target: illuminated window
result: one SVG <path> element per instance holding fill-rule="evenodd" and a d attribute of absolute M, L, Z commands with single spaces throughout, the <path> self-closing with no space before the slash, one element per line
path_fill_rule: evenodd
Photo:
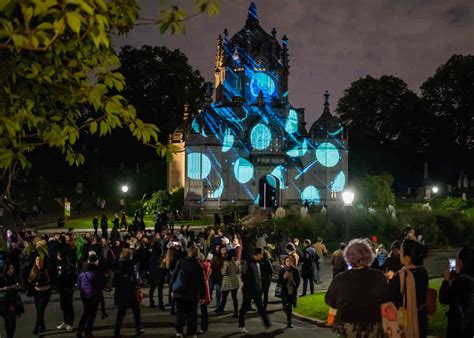
<path fill-rule="evenodd" d="M 258 124 L 253 127 L 250 137 L 251 143 L 253 148 L 257 150 L 264 150 L 268 148 L 272 140 L 272 134 L 269 128 L 266 126 L 262 124 Z"/>
<path fill-rule="evenodd" d="M 287 120 L 285 125 L 285 129 L 287 133 L 294 133 L 298 131 L 298 120 L 297 113 L 294 109 L 290 109 Z"/>
<path fill-rule="evenodd" d="M 256 72 L 252 77 L 250 85 L 251 93 L 254 97 L 258 97 L 260 91 L 262 91 L 264 97 L 272 96 L 276 89 L 275 82 L 270 76 L 263 72 Z"/>
<path fill-rule="evenodd" d="M 191 179 L 202 179 L 206 178 L 209 174 L 211 170 L 211 164 L 210 160 L 206 155 L 199 153 L 194 152 L 187 155 L 187 176 Z"/>
<path fill-rule="evenodd" d="M 301 200 L 315 203 L 319 203 L 320 201 L 320 194 L 319 190 L 315 187 L 311 185 L 311 186 L 306 187 L 301 194 Z"/>
<path fill-rule="evenodd" d="M 326 142 L 319 145 L 316 150 L 316 159 L 324 166 L 328 167 L 332 167 L 336 165 L 339 161 L 340 159 L 339 153 L 336 147 L 331 143 Z"/>
<path fill-rule="evenodd" d="M 331 191 L 330 198 L 333 199 L 337 199 L 337 193 L 335 191 Z"/>
<path fill-rule="evenodd" d="M 235 177 L 239 183 L 246 183 L 253 177 L 254 169 L 253 165 L 247 160 L 243 158 L 240 158 L 234 162 L 234 173 Z"/>

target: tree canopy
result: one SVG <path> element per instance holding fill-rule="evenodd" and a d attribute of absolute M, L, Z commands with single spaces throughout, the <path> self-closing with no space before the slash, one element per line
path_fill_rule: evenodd
<path fill-rule="evenodd" d="M 70 165 L 80 165 L 86 160 L 80 149 L 81 137 L 87 134 L 109 135 L 114 128 L 124 128 L 141 142 L 153 148 L 162 156 L 170 153 L 170 149 L 158 141 L 159 128 L 156 124 L 145 122 L 137 116 L 136 110 L 121 94 L 125 84 L 124 77 L 117 69 L 120 65 L 119 59 L 111 45 L 111 35 L 127 33 L 137 21 L 140 7 L 137 0 L 27 0 L 23 1 L 9 0 L 0 0 L 0 94 L 0 165 L 4 186 L 4 194 L 8 196 L 13 175 L 20 168 L 26 169 L 30 164 L 28 155 L 38 148 L 45 147 L 59 150 Z M 196 10 L 191 16 L 167 0 L 164 8 L 157 19 L 140 18 L 137 23 L 160 25 L 161 33 L 169 30 L 173 33 L 184 32 L 184 20 L 199 13 L 218 14 L 220 0 L 195 0 Z"/>

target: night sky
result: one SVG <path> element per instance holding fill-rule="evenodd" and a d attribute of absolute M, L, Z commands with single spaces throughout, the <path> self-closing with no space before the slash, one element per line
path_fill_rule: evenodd
<path fill-rule="evenodd" d="M 286 33 L 289 39 L 290 65 L 290 101 L 294 106 L 306 108 L 306 117 L 309 127 L 322 111 L 324 90 L 330 90 L 332 109 L 336 107 L 337 101 L 352 81 L 368 74 L 377 77 L 384 74 L 397 76 L 406 81 L 411 89 L 417 92 L 420 85 L 443 63 L 453 54 L 472 54 L 474 47 L 474 0 L 448 1 L 444 0 L 261 0 L 255 0 L 261 25 L 269 34 L 275 26 L 279 40 Z M 218 17 L 200 15 L 186 22 L 186 34 L 172 36 L 168 33 L 162 36 L 156 26 L 138 26 L 125 37 L 115 38 L 116 47 L 127 44 L 137 47 L 146 44 L 181 49 L 188 57 L 192 65 L 201 71 L 206 80 L 214 82 L 214 62 L 217 36 L 227 27 L 231 37 L 244 26 L 250 1 L 225 0 Z M 150 18 L 158 16 L 161 1 L 155 0 L 141 0 L 142 16 Z M 188 7 L 191 13 L 193 1 L 184 0 L 174 2 Z"/>

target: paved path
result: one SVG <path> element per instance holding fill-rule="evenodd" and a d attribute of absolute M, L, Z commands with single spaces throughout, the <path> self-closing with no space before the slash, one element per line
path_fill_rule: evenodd
<path fill-rule="evenodd" d="M 310 323 L 294 319 L 294 328 L 285 330 L 286 317 L 281 310 L 281 306 L 275 302 L 268 306 L 273 327 L 267 334 L 259 317 L 255 312 L 248 313 L 246 322 L 246 326 L 249 331 L 246 335 L 238 333 L 238 324 L 237 319 L 232 318 L 230 312 L 226 315 L 218 317 L 212 316 L 213 306 L 209 307 L 210 319 L 209 332 L 205 335 L 199 336 L 204 338 L 231 337 L 294 337 L 320 337 L 335 337 L 329 329 L 320 328 Z M 148 308 L 148 299 L 146 296 L 141 311 L 142 323 L 145 331 L 144 337 L 173 337 L 175 333 L 175 317 L 170 315 L 169 311 L 162 311 Z M 54 293 L 46 311 L 46 322 L 47 330 L 42 337 L 75 337 L 74 333 L 67 334 L 54 328 L 62 321 L 62 314 L 59 308 L 58 296 Z M 94 336 L 97 338 L 113 336 L 113 329 L 116 313 L 113 303 L 113 293 L 106 293 L 106 305 L 109 317 L 101 321 L 99 310 L 95 323 Z M 30 297 L 24 300 L 29 304 L 25 304 L 26 313 L 18 321 L 15 337 L 33 337 L 33 332 L 35 317 L 35 310 Z M 133 337 L 134 333 L 133 317 L 130 310 L 125 319 L 122 334 L 126 337 Z M 78 297 L 79 293 L 75 291 L 75 324 L 77 324 L 82 313 L 82 304 Z M 0 337 L 5 337 L 4 326 L 0 324 Z M 227 308 L 231 308 L 231 302 L 229 298 Z M 148 295 L 148 290 L 144 290 L 144 294 Z"/>

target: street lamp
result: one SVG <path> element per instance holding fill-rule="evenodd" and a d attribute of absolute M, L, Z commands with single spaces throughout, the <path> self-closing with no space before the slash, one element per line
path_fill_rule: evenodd
<path fill-rule="evenodd" d="M 345 239 L 346 243 L 349 241 L 350 237 L 350 213 L 355 194 L 351 190 L 347 190 L 342 193 L 342 197 L 346 211 L 345 233 Z"/>
<path fill-rule="evenodd" d="M 130 188 L 126 185 L 122 185 L 121 189 L 123 193 L 127 193 L 129 189 Z"/>
<path fill-rule="evenodd" d="M 432 192 L 435 194 L 437 194 L 439 190 L 440 189 L 436 186 L 432 187 Z"/>

